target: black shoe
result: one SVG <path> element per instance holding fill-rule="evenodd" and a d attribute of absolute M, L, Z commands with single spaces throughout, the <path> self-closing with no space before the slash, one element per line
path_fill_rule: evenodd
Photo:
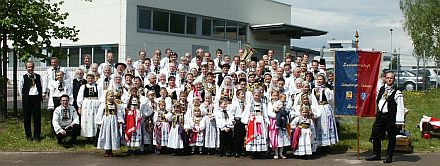
<path fill-rule="evenodd" d="M 32 137 L 29 137 L 25 139 L 30 142 L 34 140 L 33 139 Z"/>
<path fill-rule="evenodd" d="M 377 155 L 373 155 L 364 159 L 367 161 L 376 161 L 381 160 L 381 157 Z"/>
<path fill-rule="evenodd" d="M 235 153 L 235 157 L 238 158 L 241 156 L 237 153 Z"/>
<path fill-rule="evenodd" d="M 385 163 L 392 163 L 392 157 L 386 157 L 386 159 L 382 162 Z"/>

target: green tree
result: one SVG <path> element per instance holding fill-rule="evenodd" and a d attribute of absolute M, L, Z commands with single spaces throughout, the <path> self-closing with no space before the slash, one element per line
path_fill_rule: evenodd
<path fill-rule="evenodd" d="M 416 56 L 421 56 L 425 53 L 426 57 L 433 59 L 440 59 L 440 2 L 439 0 L 400 0 L 400 8 L 404 16 L 404 28 L 412 39 L 414 48 L 414 52 Z"/>
<path fill-rule="evenodd" d="M 60 12 L 60 7 L 64 2 L 51 2 L 48 0 L 0 0 L 0 29 L 2 46 L 3 64 L 0 68 L 3 67 L 3 72 L 0 72 L 1 88 L 0 98 L 3 104 L 0 110 L 5 111 L 0 114 L 0 118 L 4 117 L 6 110 L 6 102 L 5 98 L 7 88 L 6 83 L 7 78 L 5 74 L 7 69 L 6 62 L 7 51 L 9 50 L 7 43 L 11 41 L 12 49 L 18 57 L 14 57 L 14 61 L 18 58 L 24 61 L 31 57 L 40 58 L 47 61 L 48 57 L 42 53 L 43 48 L 47 49 L 48 52 L 52 52 L 54 56 L 60 56 L 59 50 L 53 48 L 51 44 L 51 39 L 67 39 L 73 41 L 78 41 L 77 35 L 79 31 L 75 29 L 75 26 L 71 27 L 65 26 L 65 21 L 69 14 Z"/>

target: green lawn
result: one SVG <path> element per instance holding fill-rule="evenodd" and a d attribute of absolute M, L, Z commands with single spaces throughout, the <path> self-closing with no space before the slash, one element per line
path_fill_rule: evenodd
<path fill-rule="evenodd" d="M 77 146 L 72 148 L 68 148 L 61 146 L 56 143 L 56 138 L 50 134 L 49 115 L 47 111 L 43 111 L 43 129 L 42 133 L 43 139 L 40 143 L 35 141 L 30 142 L 26 141 L 22 122 L 21 118 L 10 118 L 5 122 L 0 123 L 0 151 L 53 151 L 94 152 L 98 152 L 94 146 L 83 139 L 79 138 Z M 437 136 L 428 140 L 421 138 L 419 128 L 418 130 L 417 126 L 423 114 L 424 115 L 440 118 L 440 90 L 434 90 L 427 92 L 404 92 L 405 107 L 409 109 L 406 121 L 406 129 L 412 133 L 412 137 L 414 149 L 415 152 L 440 152 L 440 144 L 439 137 Z M 340 143 L 332 147 L 332 151 L 339 151 L 343 152 L 348 151 L 356 151 L 356 117 L 342 117 L 340 120 Z M 372 144 L 368 141 L 371 131 L 371 127 L 374 120 L 373 118 L 360 118 L 360 143 L 361 151 L 367 151 L 372 149 Z M 386 146 L 386 141 L 384 141 L 383 150 Z"/>

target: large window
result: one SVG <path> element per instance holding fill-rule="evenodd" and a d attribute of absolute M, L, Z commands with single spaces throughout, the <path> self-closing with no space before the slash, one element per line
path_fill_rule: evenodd
<path fill-rule="evenodd" d="M 212 36 L 220 38 L 224 38 L 225 36 L 225 21 L 223 20 L 219 20 L 215 19 L 217 20 L 213 20 L 213 31 Z"/>
<path fill-rule="evenodd" d="M 138 6 L 138 16 L 137 20 L 138 24 L 138 32 L 163 32 L 175 34 L 180 35 L 187 35 L 195 37 L 210 38 L 229 40 L 235 40 L 246 41 L 247 28 L 248 24 L 217 18 L 208 17 L 197 15 L 191 14 L 187 14 L 180 12 L 176 12 L 160 9 L 149 8 L 149 7 Z"/>
<path fill-rule="evenodd" d="M 180 14 L 176 14 L 172 13 L 170 15 L 170 32 L 174 33 L 178 33 L 183 34 L 185 33 L 185 15 Z"/>
<path fill-rule="evenodd" d="M 143 9 L 142 8 L 138 10 L 138 20 L 139 28 L 146 29 L 151 29 L 151 10 Z"/>
<path fill-rule="evenodd" d="M 243 24 L 239 24 L 238 29 L 238 40 L 242 41 L 246 41 L 246 37 L 247 25 Z"/>
<path fill-rule="evenodd" d="M 158 11 L 153 11 L 153 30 L 157 31 L 168 32 L 169 14 L 168 12 Z"/>
<path fill-rule="evenodd" d="M 69 59 L 69 65 L 73 67 L 75 66 L 79 66 L 80 65 L 79 62 L 82 61 L 79 56 L 79 49 L 77 48 L 68 48 L 69 50 L 69 55 L 68 53 Z M 67 51 L 67 48 L 66 49 Z"/>
<path fill-rule="evenodd" d="M 236 40 L 237 38 L 237 24 L 236 22 L 228 21 L 226 23 L 226 37 L 227 39 L 231 39 Z"/>
<path fill-rule="evenodd" d="M 195 35 L 196 33 L 197 27 L 196 29 L 197 25 L 197 18 L 195 17 L 187 16 L 186 19 L 187 17 L 186 24 L 186 32 L 187 34 L 191 34 Z"/>
<path fill-rule="evenodd" d="M 205 36 L 211 36 L 211 28 L 212 30 L 211 24 L 212 20 L 208 19 L 203 19 L 202 22 L 202 35 Z"/>

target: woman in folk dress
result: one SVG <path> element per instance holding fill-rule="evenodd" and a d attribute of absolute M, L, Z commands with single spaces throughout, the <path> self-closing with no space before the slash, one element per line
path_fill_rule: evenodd
<path fill-rule="evenodd" d="M 320 117 L 316 119 L 316 131 L 318 143 L 318 146 L 328 147 L 339 142 L 336 125 L 335 118 L 333 114 L 333 109 L 330 103 L 333 103 L 333 92 L 328 88 L 324 86 L 325 80 L 325 75 L 317 75 L 317 86 L 312 91 L 312 95 L 317 98 L 318 104 L 317 111 Z"/>
<path fill-rule="evenodd" d="M 97 127 L 95 121 L 95 116 L 100 103 L 99 100 L 101 96 L 102 91 L 99 91 L 96 83 L 95 82 L 95 76 L 92 74 L 87 74 L 86 78 L 87 80 L 87 84 L 81 86 L 78 93 L 77 100 L 77 101 L 79 112 L 81 116 L 81 133 L 80 135 L 87 138 L 91 138 L 96 136 L 97 132 Z"/>

